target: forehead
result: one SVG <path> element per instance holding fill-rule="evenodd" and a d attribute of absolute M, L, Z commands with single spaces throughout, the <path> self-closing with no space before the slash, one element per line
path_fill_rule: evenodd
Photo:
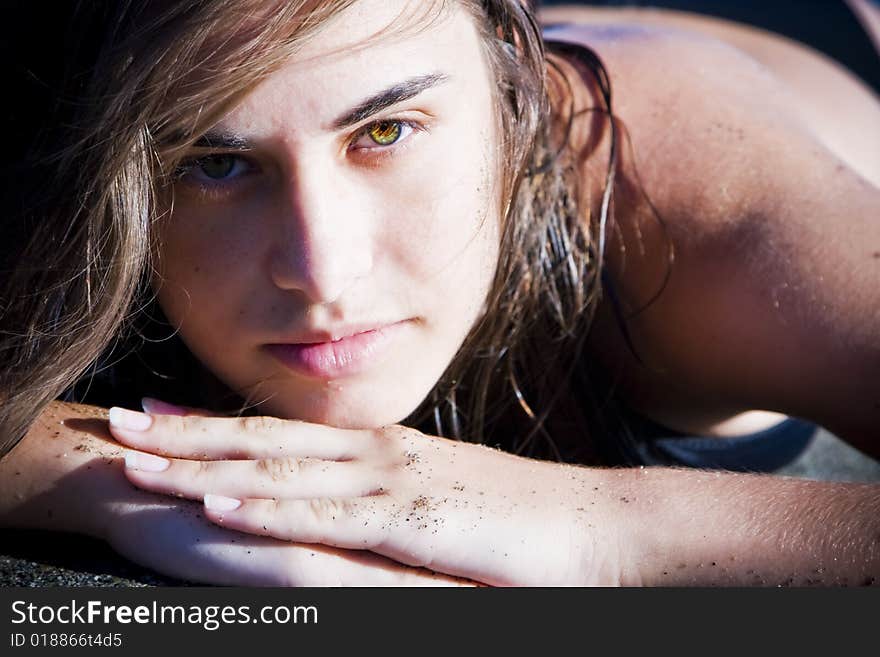
<path fill-rule="evenodd" d="M 440 73 L 455 81 L 463 94 L 476 91 L 468 88 L 487 84 L 487 75 L 477 30 L 473 20 L 456 2 L 437 2 L 425 0 L 361 0 L 328 21 L 297 50 L 281 69 L 255 88 L 248 96 L 223 122 L 246 119 L 267 107 L 283 106 L 287 112 L 301 112 L 313 119 L 324 118 L 331 112 L 361 101 L 365 96 L 408 78 Z"/>
<path fill-rule="evenodd" d="M 295 58 L 299 61 L 324 60 L 369 49 L 383 43 L 388 44 L 395 41 L 405 42 L 418 34 L 443 25 L 447 20 L 462 13 L 456 2 L 438 0 L 359 0 L 326 21 L 313 36 L 307 39 Z"/>

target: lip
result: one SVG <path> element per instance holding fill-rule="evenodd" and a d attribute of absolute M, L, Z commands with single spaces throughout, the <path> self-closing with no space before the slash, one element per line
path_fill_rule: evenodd
<path fill-rule="evenodd" d="M 380 361 L 409 322 L 409 319 L 377 326 L 350 326 L 334 331 L 316 331 L 297 337 L 297 342 L 268 344 L 263 347 L 287 368 L 304 376 L 321 379 L 332 379 L 355 375 L 368 369 Z M 334 335 L 342 336 L 334 339 Z"/>

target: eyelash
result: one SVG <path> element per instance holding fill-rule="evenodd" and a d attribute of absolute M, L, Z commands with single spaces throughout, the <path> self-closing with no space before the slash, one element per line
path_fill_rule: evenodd
<path fill-rule="evenodd" d="M 358 130 L 350 141 L 348 147 L 349 152 L 358 151 L 374 152 L 373 157 L 384 159 L 396 155 L 398 151 L 406 147 L 414 133 L 426 131 L 426 127 L 413 121 L 398 119 L 387 119 L 373 122 Z M 383 124 L 395 124 L 401 127 L 402 131 L 400 136 L 392 143 L 384 146 L 373 141 L 373 146 L 358 148 L 354 146 L 362 139 L 369 136 L 370 131 Z"/>
<path fill-rule="evenodd" d="M 414 121 L 401 119 L 384 119 L 369 123 L 358 130 L 349 140 L 346 149 L 370 167 L 375 167 L 407 148 L 414 133 L 428 131 L 425 126 Z M 239 182 L 245 176 L 259 170 L 258 164 L 234 151 L 212 153 L 183 160 L 175 172 L 175 182 L 181 181 L 207 192 L 224 190 Z M 234 159 L 233 169 L 244 167 L 244 171 L 239 171 L 230 177 L 220 179 L 212 178 L 200 172 L 208 159 L 230 157 Z M 394 142 L 384 146 L 373 141 L 371 146 L 355 146 L 358 142 L 365 138 L 369 139 L 369 132 L 382 124 L 395 124 L 400 126 L 401 133 Z"/>

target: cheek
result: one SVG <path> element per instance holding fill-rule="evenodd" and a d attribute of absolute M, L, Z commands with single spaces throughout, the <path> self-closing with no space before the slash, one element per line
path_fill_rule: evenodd
<path fill-rule="evenodd" d="M 488 155 L 489 140 L 486 136 L 458 143 L 452 140 L 438 140 L 443 146 L 433 148 L 402 176 L 393 202 L 395 219 L 383 222 L 394 228 L 386 233 L 385 242 L 379 250 L 393 252 L 395 264 L 411 279 L 415 277 L 438 295 L 458 297 L 483 293 L 489 279 L 494 272 L 498 251 L 499 210 L 493 168 Z"/>
<path fill-rule="evenodd" d="M 215 317 L 231 306 L 228 302 L 251 283 L 247 280 L 260 270 L 260 234 L 258 230 L 219 212 L 194 211 L 184 202 L 177 206 L 174 213 L 159 228 L 160 251 L 156 260 L 157 264 L 154 285 L 164 310 L 170 319 L 181 322 L 194 306 L 199 308 L 198 316 Z"/>

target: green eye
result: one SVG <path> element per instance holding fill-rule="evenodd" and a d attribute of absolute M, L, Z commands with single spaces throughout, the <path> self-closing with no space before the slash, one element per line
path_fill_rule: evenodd
<path fill-rule="evenodd" d="M 371 140 L 378 145 L 385 146 L 393 144 L 400 138 L 401 132 L 401 123 L 393 121 L 381 121 L 370 127 L 367 133 Z"/>
<path fill-rule="evenodd" d="M 198 167 L 207 178 L 214 180 L 219 180 L 227 178 L 234 170 L 237 158 L 232 155 L 224 155 L 213 155 L 202 158 L 198 161 Z"/>

